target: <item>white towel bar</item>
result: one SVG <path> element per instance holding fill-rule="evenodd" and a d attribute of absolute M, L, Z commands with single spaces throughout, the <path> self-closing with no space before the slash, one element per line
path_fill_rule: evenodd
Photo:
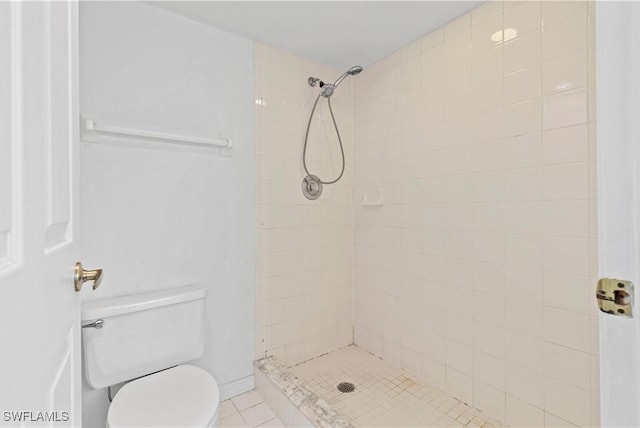
<path fill-rule="evenodd" d="M 174 134 L 168 134 L 151 131 L 132 129 L 113 126 L 100 125 L 91 119 L 81 118 L 81 123 L 85 132 L 90 133 L 96 133 L 130 137 L 136 137 L 148 140 L 167 143 L 173 143 L 220 147 L 227 148 L 231 148 L 233 144 L 232 139 L 210 139 L 198 137 L 193 137 Z"/>

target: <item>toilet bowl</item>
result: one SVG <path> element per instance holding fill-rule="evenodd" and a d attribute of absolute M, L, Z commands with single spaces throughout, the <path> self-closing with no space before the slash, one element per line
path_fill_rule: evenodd
<path fill-rule="evenodd" d="M 133 427 L 211 427 L 215 426 L 218 414 L 219 392 L 218 385 L 211 375 L 197 367 L 189 365 L 180 365 L 136 380 L 128 383 L 121 388 L 114 398 L 109 408 L 106 427 L 110 428 Z"/>
<path fill-rule="evenodd" d="M 94 388 L 105 388 L 119 383 L 126 382 L 114 397 L 109 407 L 105 426 L 111 428 L 136 427 L 215 427 L 217 420 L 220 397 L 218 383 L 207 371 L 193 365 L 183 364 L 201 356 L 204 345 L 204 289 L 195 285 L 88 302 L 82 306 L 83 342 L 85 375 L 88 383 Z"/>

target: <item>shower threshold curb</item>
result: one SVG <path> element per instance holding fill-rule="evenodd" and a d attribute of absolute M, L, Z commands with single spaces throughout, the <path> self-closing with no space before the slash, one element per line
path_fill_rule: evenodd
<path fill-rule="evenodd" d="M 280 390 L 289 401 L 312 423 L 319 428 L 356 428 L 350 422 L 332 408 L 330 404 L 303 385 L 299 378 L 289 370 L 289 368 L 277 361 L 274 357 L 270 356 L 261 359 L 254 362 L 255 367 Z"/>

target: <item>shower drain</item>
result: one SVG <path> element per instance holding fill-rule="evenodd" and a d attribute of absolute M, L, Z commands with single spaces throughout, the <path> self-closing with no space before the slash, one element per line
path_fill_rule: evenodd
<path fill-rule="evenodd" d="M 355 389 L 355 387 L 353 383 L 347 382 L 342 382 L 338 384 L 337 388 L 340 392 L 345 393 L 349 393 L 354 391 Z"/>

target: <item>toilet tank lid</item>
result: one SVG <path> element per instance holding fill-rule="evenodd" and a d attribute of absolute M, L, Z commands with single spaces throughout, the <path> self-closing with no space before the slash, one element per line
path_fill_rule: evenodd
<path fill-rule="evenodd" d="M 81 320 L 91 320 L 113 316 L 160 307 L 203 298 L 207 295 L 203 287 L 196 285 L 185 286 L 161 290 L 103 299 L 84 302 L 82 305 Z"/>

